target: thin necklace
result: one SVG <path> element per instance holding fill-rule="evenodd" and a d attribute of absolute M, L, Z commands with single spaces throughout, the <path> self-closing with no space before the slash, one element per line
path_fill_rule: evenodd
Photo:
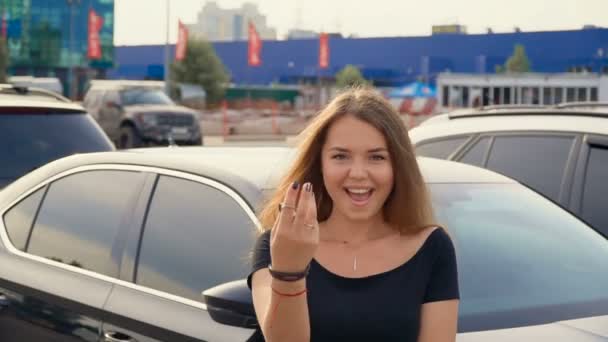
<path fill-rule="evenodd" d="M 357 269 L 357 254 L 358 250 L 363 244 L 362 245 L 356 248 L 354 252 L 355 253 L 353 259 L 353 271 L 356 271 Z M 350 242 L 346 240 L 333 240 L 335 242 L 340 242 L 345 246 L 351 245 L 350 244 Z M 380 238 L 364 241 L 366 242 L 384 239 L 390 236 L 391 235 L 387 236 L 385 236 Z M 397 233 L 393 235 L 400 235 L 400 233 L 398 231 Z M 332 242 L 332 240 L 325 240 L 325 241 L 330 242 Z"/>

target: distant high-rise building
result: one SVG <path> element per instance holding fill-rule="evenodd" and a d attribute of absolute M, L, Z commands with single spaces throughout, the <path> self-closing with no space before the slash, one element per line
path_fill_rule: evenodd
<path fill-rule="evenodd" d="M 319 33 L 315 31 L 311 30 L 297 29 L 292 29 L 290 30 L 289 30 L 287 35 L 287 39 L 304 39 L 317 38 L 319 35 Z"/>
<path fill-rule="evenodd" d="M 255 26 L 258 33 L 263 40 L 276 40 L 277 35 L 275 29 L 267 26 L 266 17 L 259 12 L 257 5 L 250 3 L 243 4 L 240 8 L 232 9 L 223 9 L 219 7 L 215 1 L 208 1 L 199 13 L 197 22 L 189 26 L 189 30 L 192 36 L 199 37 L 212 41 L 234 41 L 247 40 L 248 36 L 248 23 L 251 21 Z"/>

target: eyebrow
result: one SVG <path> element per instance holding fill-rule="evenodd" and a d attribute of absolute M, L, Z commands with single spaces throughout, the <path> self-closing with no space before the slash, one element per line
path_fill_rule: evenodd
<path fill-rule="evenodd" d="M 367 151 L 369 153 L 383 152 L 387 152 L 388 151 L 387 148 L 379 147 L 378 148 L 374 148 Z M 342 147 L 333 147 L 328 150 L 332 151 L 345 152 L 349 152 L 351 151 L 347 149 Z"/>

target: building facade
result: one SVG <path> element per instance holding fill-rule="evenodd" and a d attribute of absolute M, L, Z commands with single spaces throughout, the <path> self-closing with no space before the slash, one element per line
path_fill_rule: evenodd
<path fill-rule="evenodd" d="M 208 1 L 204 6 L 198 15 L 197 22 L 188 26 L 192 36 L 206 39 L 210 41 L 240 41 L 247 40 L 248 36 L 248 23 L 252 22 L 261 38 L 265 40 L 276 40 L 276 30 L 267 26 L 266 17 L 260 13 L 256 5 L 252 3 L 245 3 L 240 8 L 232 9 L 222 9 L 213 1 Z"/>
<path fill-rule="evenodd" d="M 508 73 L 480 75 L 473 74 L 441 73 L 437 79 L 437 97 L 441 109 L 476 107 L 494 105 L 554 105 L 566 102 L 608 102 L 608 76 L 595 73 L 556 73 L 548 74 L 536 73 L 512 74 Z"/>
<path fill-rule="evenodd" d="M 88 79 L 95 77 L 104 77 L 108 69 L 114 67 L 114 0 L 0 0 L 0 12 L 6 25 L 6 32 L 9 55 L 9 75 L 24 75 L 42 77 L 58 77 L 64 85 L 64 93 L 69 95 L 72 84 L 75 95 L 81 94 Z M 88 36 L 88 15 L 91 8 L 103 19 L 103 25 L 99 33 L 102 55 L 100 59 L 92 60 L 87 58 Z M 70 68 L 72 72 L 74 83 L 70 82 Z"/>
<path fill-rule="evenodd" d="M 442 72 L 477 74 L 482 75 L 494 73 L 497 65 L 503 65 L 513 53 L 515 44 L 524 45 L 533 72 L 546 73 L 561 73 L 570 71 L 603 74 L 608 74 L 608 29 L 595 28 L 591 29 L 564 31 L 476 34 L 437 34 L 421 37 L 365 38 L 345 38 L 329 36 L 329 68 L 318 69 L 319 40 L 315 38 L 274 41 L 264 41 L 261 53 L 262 64 L 258 67 L 249 67 L 247 63 L 247 42 L 215 42 L 213 45 L 219 57 L 229 72 L 233 83 L 265 85 L 276 83 L 287 84 L 316 84 L 319 79 L 330 82 L 341 69 L 348 64 L 356 65 L 365 77 L 380 87 L 399 87 L 422 79 L 434 84 Z M 110 72 L 109 77 L 137 79 L 152 78 L 162 66 L 163 45 L 117 47 L 116 56 L 118 67 Z"/>

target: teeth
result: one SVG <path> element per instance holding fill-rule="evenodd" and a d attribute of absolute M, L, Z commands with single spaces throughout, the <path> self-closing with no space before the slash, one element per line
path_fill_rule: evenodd
<path fill-rule="evenodd" d="M 346 189 L 350 192 L 356 194 L 364 194 L 369 192 L 371 190 L 369 189 Z"/>

